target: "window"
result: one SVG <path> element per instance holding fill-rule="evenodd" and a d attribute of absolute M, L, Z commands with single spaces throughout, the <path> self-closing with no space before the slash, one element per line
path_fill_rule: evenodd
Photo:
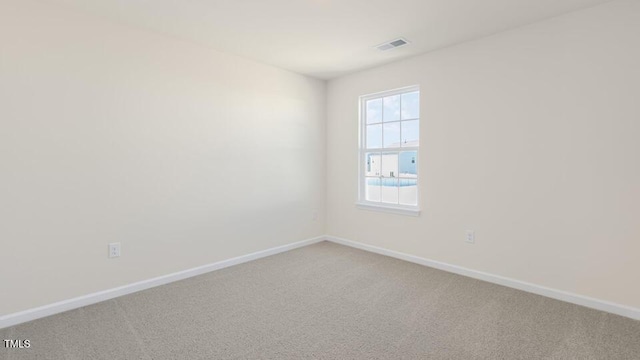
<path fill-rule="evenodd" d="M 387 211 L 405 214 L 418 215 L 418 180 L 419 114 L 420 97 L 418 86 L 383 92 L 360 97 L 360 104 L 359 197 L 358 206 L 362 208 Z"/>

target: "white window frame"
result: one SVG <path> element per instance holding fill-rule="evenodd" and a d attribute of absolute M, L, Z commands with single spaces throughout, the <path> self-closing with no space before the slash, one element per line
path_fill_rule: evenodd
<path fill-rule="evenodd" d="M 419 145 L 414 147 L 404 147 L 384 148 L 384 131 L 383 133 L 382 148 L 378 149 L 366 149 L 366 104 L 368 100 L 376 99 L 380 98 L 412 92 L 420 91 L 419 85 L 416 85 L 392 90 L 365 95 L 359 97 L 359 114 L 358 118 L 359 124 L 358 179 L 358 199 L 356 206 L 361 209 L 385 212 L 402 215 L 419 216 L 420 212 L 420 190 L 421 177 L 419 173 L 419 166 L 420 160 Z M 393 152 L 416 151 L 418 155 L 416 160 L 417 188 L 417 201 L 416 205 L 410 205 L 394 204 L 370 201 L 366 201 L 365 184 L 366 180 L 365 157 L 367 152 Z M 422 109 L 420 109 L 420 114 L 418 118 L 419 126 L 421 126 Z M 411 119 L 402 119 L 397 122 L 405 120 L 413 120 Z"/>

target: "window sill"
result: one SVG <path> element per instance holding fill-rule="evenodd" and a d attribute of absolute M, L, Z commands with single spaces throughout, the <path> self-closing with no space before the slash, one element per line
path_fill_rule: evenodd
<path fill-rule="evenodd" d="M 416 217 L 419 216 L 421 211 L 417 208 L 410 208 L 400 207 L 375 203 L 369 203 L 357 202 L 356 207 L 363 210 L 375 211 L 395 214 L 400 215 L 412 216 Z"/>

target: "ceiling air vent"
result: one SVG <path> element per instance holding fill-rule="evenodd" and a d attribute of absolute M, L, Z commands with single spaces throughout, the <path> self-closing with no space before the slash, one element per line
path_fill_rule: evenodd
<path fill-rule="evenodd" d="M 406 45 L 410 42 L 402 38 L 398 38 L 389 42 L 376 46 L 377 49 L 381 51 L 385 51 Z"/>

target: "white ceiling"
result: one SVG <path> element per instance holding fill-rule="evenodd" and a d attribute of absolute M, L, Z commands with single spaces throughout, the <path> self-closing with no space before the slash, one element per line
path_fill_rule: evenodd
<path fill-rule="evenodd" d="M 196 42 L 215 49 L 239 55 L 296 72 L 324 79 L 334 78 L 348 73 L 477 38 L 608 1 L 604 0 L 45 0 L 49 2 L 68 5 L 115 21 L 149 29 Z M 402 36 L 410 41 L 410 45 L 385 52 L 377 51 L 373 46 Z"/>

